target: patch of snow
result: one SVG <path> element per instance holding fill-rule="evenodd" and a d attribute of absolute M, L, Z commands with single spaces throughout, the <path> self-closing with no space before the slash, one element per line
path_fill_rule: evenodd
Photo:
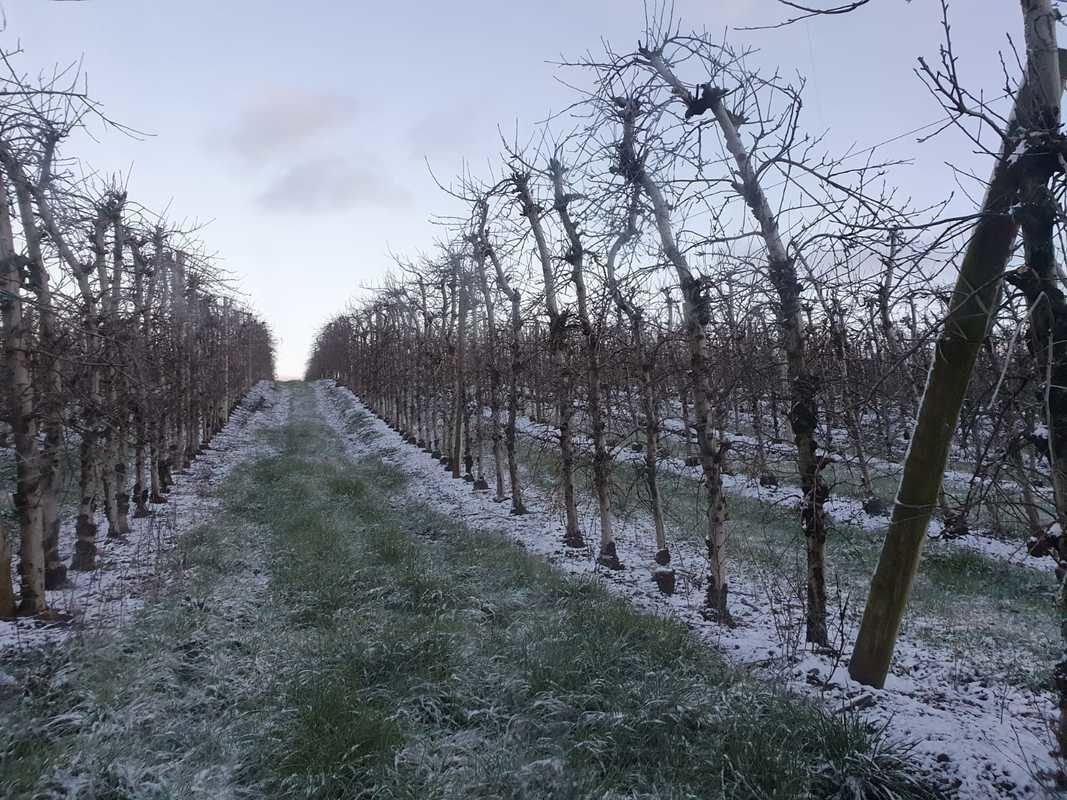
<path fill-rule="evenodd" d="M 122 541 L 98 537 L 97 568 L 86 572 L 68 571 L 68 586 L 46 592 L 49 607 L 70 617 L 66 622 L 45 623 L 30 617 L 0 621 L 0 654 L 35 648 L 74 637 L 92 635 L 122 624 L 143 607 L 146 597 L 157 589 L 162 579 L 158 569 L 161 558 L 171 551 L 181 536 L 204 522 L 220 503 L 210 492 L 241 462 L 264 454 L 256 433 L 265 426 L 283 425 L 289 414 L 289 396 L 266 380 L 255 385 L 238 405 L 221 431 L 212 438 L 210 445 L 197 456 L 187 471 L 179 472 L 165 504 L 153 506 L 149 518 L 130 518 L 130 533 Z M 75 540 L 75 520 L 67 519 L 60 527 L 60 554 L 63 561 L 69 563 Z"/>
<path fill-rule="evenodd" d="M 980 534 L 970 533 L 962 537 L 940 540 L 954 547 L 970 550 L 991 558 L 1015 565 L 1053 574 L 1057 566 L 1055 559 L 1049 557 L 1037 558 L 1030 555 L 1025 542 L 1003 540 Z"/>
<path fill-rule="evenodd" d="M 1048 573 L 1055 572 L 1056 564 L 1052 558 L 1035 558 L 1029 554 L 1024 541 L 1009 541 L 974 532 L 961 537 L 940 540 L 948 546 L 971 550 L 998 560 Z M 799 506 L 802 496 L 799 487 L 787 485 L 768 487 L 762 486 L 757 477 L 724 474 L 722 478 L 724 490 L 728 496 L 751 498 L 770 506 L 785 508 L 796 508 L 799 520 Z M 888 530 L 889 517 L 885 515 L 869 515 L 863 506 L 863 501 L 854 497 L 833 494 L 823 507 L 834 522 L 872 532 Z M 515 430 L 520 434 L 540 442 L 553 444 L 558 441 L 559 429 L 547 424 L 534 422 L 527 417 L 517 417 Z M 664 472 L 676 474 L 695 481 L 702 481 L 702 467 L 688 467 L 682 458 L 657 458 L 657 466 Z M 644 454 L 620 447 L 611 456 L 616 463 L 643 463 Z M 946 480 L 957 479 L 963 484 L 970 480 L 970 474 L 946 472 Z M 592 446 L 587 437 L 575 436 L 575 444 L 579 448 Z M 1000 481 L 1001 488 L 1009 488 L 1005 482 Z"/>

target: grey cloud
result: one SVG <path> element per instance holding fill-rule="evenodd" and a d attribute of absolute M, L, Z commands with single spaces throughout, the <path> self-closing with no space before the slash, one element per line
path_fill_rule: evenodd
<path fill-rule="evenodd" d="M 308 141 L 324 132 L 344 127 L 354 118 L 357 108 L 353 98 L 330 93 L 289 87 L 274 90 L 241 111 L 231 127 L 221 134 L 221 141 L 225 149 L 249 160 L 255 160 Z"/>
<path fill-rule="evenodd" d="M 406 136 L 412 155 L 418 158 L 438 156 L 474 156 L 480 146 L 471 134 L 477 128 L 481 113 L 472 106 L 457 106 L 433 111 L 419 119 L 407 132 Z"/>
<path fill-rule="evenodd" d="M 403 208 L 409 205 L 412 198 L 403 188 L 395 184 L 376 163 L 353 164 L 342 157 L 316 157 L 295 164 L 281 173 L 257 199 L 260 206 L 271 211 L 313 213 L 332 212 L 357 207 Z"/>

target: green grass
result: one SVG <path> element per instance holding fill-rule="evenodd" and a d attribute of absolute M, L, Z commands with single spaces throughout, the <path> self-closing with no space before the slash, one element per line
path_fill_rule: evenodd
<path fill-rule="evenodd" d="M 758 465 L 754 445 L 747 442 L 736 444 L 727 457 L 727 463 L 739 473 L 756 478 L 762 472 L 774 474 L 782 486 L 798 487 L 799 483 L 787 421 L 782 416 L 778 440 L 774 438 L 767 419 L 764 432 L 766 448 L 764 464 Z M 1008 485 L 994 489 L 970 512 L 969 519 L 972 530 L 988 531 L 994 537 L 1022 543 L 1032 534 L 1023 509 L 1022 493 Z M 833 450 L 847 453 L 846 460 L 828 464 L 821 474 L 834 496 L 865 500 L 867 495 L 855 458 L 855 449 L 838 440 Z M 888 457 L 880 440 L 880 433 L 876 432 L 872 440 L 866 443 L 873 492 L 889 506 L 898 488 L 901 466 L 898 462 L 889 467 L 883 459 Z M 633 443 L 643 446 L 644 436 L 631 415 L 613 417 L 608 422 L 608 439 L 618 443 L 622 450 L 629 450 Z M 678 433 L 661 430 L 657 444 L 673 458 L 686 458 L 686 445 Z M 952 505 L 961 502 L 967 493 L 967 483 L 954 480 L 946 487 Z M 728 429 L 732 434 L 755 435 L 749 423 L 732 416 Z M 572 430 L 587 437 L 591 436 L 589 419 L 578 412 L 572 422 Z M 953 471 L 969 475 L 977 466 L 971 461 L 953 461 L 950 466 Z M 1000 478 L 1010 484 L 1014 479 L 1012 470 L 1006 468 Z M 1045 525 L 1054 521 L 1044 508 L 1040 513 Z M 820 431 L 819 440 L 825 444 L 826 436 Z"/>
<path fill-rule="evenodd" d="M 730 667 L 673 621 L 640 614 L 590 583 L 570 580 L 495 535 L 470 532 L 447 517 L 404 499 L 402 475 L 374 460 L 351 464 L 316 415 L 310 390 L 299 387 L 294 421 L 266 437 L 279 451 L 236 470 L 219 490 L 224 506 L 215 520 L 183 541 L 174 587 L 132 625 L 107 639 L 51 650 L 46 659 L 14 666 L 25 693 L 0 700 L 0 796 L 29 799 L 57 780 L 80 787 L 72 796 L 88 798 L 312 797 L 317 798 L 666 798 L 931 797 L 911 775 L 898 750 L 853 720 L 830 718 L 815 706 L 767 686 Z M 270 582 L 255 580 L 262 568 Z"/>

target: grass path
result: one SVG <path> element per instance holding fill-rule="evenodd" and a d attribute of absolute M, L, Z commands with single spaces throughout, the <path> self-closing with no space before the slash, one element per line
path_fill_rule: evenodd
<path fill-rule="evenodd" d="M 348 461 L 323 420 L 311 388 L 298 384 L 287 390 L 293 409 L 286 425 L 263 432 L 272 453 L 240 466 L 221 486 L 222 509 L 209 524 L 185 536 L 172 558 L 170 588 L 133 624 L 108 638 L 60 647 L 5 668 L 16 678 L 14 686 L 0 687 L 0 797 L 154 798 L 320 797 L 325 798 L 664 798 L 927 797 L 897 755 L 873 734 L 746 677 L 694 642 L 682 625 L 638 613 L 592 585 L 567 579 L 499 537 L 473 533 L 447 518 L 403 500 L 403 476 L 379 460 Z"/>

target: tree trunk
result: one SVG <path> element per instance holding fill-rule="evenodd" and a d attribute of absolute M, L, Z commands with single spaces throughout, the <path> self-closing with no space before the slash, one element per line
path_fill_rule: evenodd
<path fill-rule="evenodd" d="M 1028 58 L 1028 77 L 1016 96 L 1014 112 L 986 192 L 981 213 L 967 247 L 944 324 L 935 347 L 937 357 L 933 359 L 905 463 L 890 524 L 874 576 L 848 672 L 855 681 L 878 687 L 884 685 L 933 509 L 935 508 L 960 410 L 975 363 L 997 305 L 1003 277 L 1019 227 L 1012 214 L 1021 186 L 1014 156 L 1027 135 L 1049 127 L 1049 120 L 1058 120 L 1059 97 L 1062 91 L 1051 4 L 1046 0 L 1028 0 L 1024 5 Z M 1041 23 L 1052 42 L 1037 42 L 1034 32 Z"/>
<path fill-rule="evenodd" d="M 610 497 L 611 487 L 611 458 L 605 446 L 604 419 L 600 393 L 601 376 L 598 334 L 591 319 L 583 271 L 584 252 L 577 226 L 573 220 L 569 207 L 572 198 L 565 192 L 563 182 L 563 165 L 554 157 L 550 161 L 549 170 L 553 184 L 554 208 L 560 219 L 569 243 L 565 259 L 570 265 L 576 295 L 579 321 L 583 336 L 587 365 L 586 393 L 590 419 L 594 454 L 593 459 L 593 485 L 597 499 L 601 533 L 598 563 L 611 569 L 621 569 L 622 565 L 618 557 L 615 539 Z"/>
<path fill-rule="evenodd" d="M 653 517 L 657 551 L 654 558 L 661 567 L 666 567 L 672 559 L 666 541 L 664 517 L 657 476 L 657 448 L 659 429 L 653 380 L 654 350 L 645 343 L 644 312 L 623 296 L 616 275 L 616 267 L 619 253 L 637 234 L 637 218 L 641 187 L 634 184 L 624 224 L 608 249 L 605 265 L 608 288 L 621 315 L 625 315 L 630 323 L 634 350 L 639 362 L 640 399 L 643 419 L 645 480 L 649 493 L 650 511 Z M 673 326 L 673 308 L 670 308 L 668 330 Z M 688 426 L 688 411 L 684 415 Z M 673 579 L 668 585 L 673 589 Z"/>
<path fill-rule="evenodd" d="M 14 617 L 16 611 L 15 598 L 12 586 L 11 554 L 9 547 L 7 526 L 0 522 L 0 619 L 10 619 Z"/>
<path fill-rule="evenodd" d="M 3 321 L 5 368 L 8 385 L 9 412 L 16 454 L 16 483 L 15 502 L 20 534 L 20 600 L 18 611 L 23 614 L 38 614 L 46 611 L 44 544 L 41 504 L 42 465 L 37 439 L 37 412 L 30 365 L 28 325 L 23 312 L 21 274 L 28 260 L 16 254 L 6 185 L 0 185 L 0 277 L 4 285 L 0 299 Z"/>
<path fill-rule="evenodd" d="M 462 467 L 464 423 L 466 400 L 465 369 L 468 308 L 469 304 L 468 281 L 457 256 L 453 268 L 457 274 L 457 318 L 454 375 L 453 416 L 453 426 L 451 457 L 452 476 L 456 479 L 461 477 Z"/>
<path fill-rule="evenodd" d="M 702 290 L 701 282 L 693 276 L 684 254 L 677 245 L 670 219 L 668 205 L 660 189 L 637 156 L 633 139 L 634 124 L 638 110 L 636 101 L 630 100 L 620 104 L 624 127 L 623 139 L 619 149 L 620 171 L 633 183 L 640 186 L 650 202 L 664 255 L 675 269 L 683 297 L 682 308 L 692 381 L 698 452 L 707 490 L 707 531 L 706 540 L 708 567 L 705 612 L 711 617 L 727 624 L 732 622 L 729 614 L 725 522 L 725 499 L 722 483 L 722 463 L 727 447 L 725 443 L 714 444 L 708 429 L 711 413 L 711 390 L 705 355 L 705 327 L 709 321 L 708 301 Z"/>
<path fill-rule="evenodd" d="M 501 431 L 500 356 L 498 349 L 497 331 L 494 303 L 488 280 L 486 263 L 491 247 L 487 240 L 486 221 L 489 205 L 483 200 L 479 200 L 479 219 L 478 229 L 475 235 L 476 252 L 475 257 L 486 316 L 485 335 L 486 357 L 489 385 L 490 431 L 494 463 L 495 483 L 496 491 L 494 499 L 501 503 L 506 498 L 504 484 L 504 443 Z"/>
<path fill-rule="evenodd" d="M 750 158 L 739 137 L 733 117 L 723 104 L 721 91 L 704 87 L 712 97 L 711 109 L 723 133 L 727 149 L 735 159 L 741 179 L 738 189 L 760 227 L 769 253 L 768 271 L 779 301 L 775 308 L 786 358 L 792 401 L 789 417 L 796 449 L 797 467 L 802 490 L 801 517 L 807 548 L 807 580 L 806 641 L 824 647 L 828 645 L 825 549 L 826 529 L 824 505 L 829 496 L 829 488 L 821 476 L 822 464 L 817 455 L 818 445 L 815 436 L 818 425 L 815 378 L 808 370 L 804 326 L 801 314 L 801 289 L 794 260 L 788 256 L 780 235 L 775 216 L 760 185 Z"/>
<path fill-rule="evenodd" d="M 59 549 L 59 539 L 60 521 L 59 498 L 61 478 L 61 467 L 60 456 L 63 446 L 63 432 L 58 416 L 53 414 L 45 423 L 45 439 L 42 451 L 42 458 L 45 464 L 41 505 L 44 537 L 45 579 L 46 589 L 52 590 L 62 588 L 67 585 L 67 567 L 62 561 Z"/>
<path fill-rule="evenodd" d="M 549 348 L 558 381 L 557 400 L 559 439 L 561 458 L 561 483 L 564 498 L 565 522 L 564 544 L 569 547 L 584 547 L 584 540 L 579 530 L 573 472 L 574 468 L 574 451 L 571 424 L 573 415 L 572 372 L 567 351 L 566 317 L 560 313 L 550 253 L 546 241 L 539 210 L 530 193 L 527 176 L 516 174 L 513 179 L 523 210 L 533 232 L 542 269 L 545 293 L 545 301 L 550 323 L 549 338 Z"/>
<path fill-rule="evenodd" d="M 488 255 L 493 264 L 498 283 L 510 302 L 509 349 L 510 363 L 508 377 L 507 418 L 504 431 L 504 439 L 508 462 L 509 480 L 512 500 L 511 513 L 515 515 L 527 514 L 522 495 L 522 486 L 516 450 L 516 431 L 519 401 L 519 383 L 523 368 L 521 353 L 522 318 L 521 313 L 521 294 L 517 288 L 512 288 L 494 249 L 489 246 Z M 488 236 L 483 241 L 488 247 Z"/>

